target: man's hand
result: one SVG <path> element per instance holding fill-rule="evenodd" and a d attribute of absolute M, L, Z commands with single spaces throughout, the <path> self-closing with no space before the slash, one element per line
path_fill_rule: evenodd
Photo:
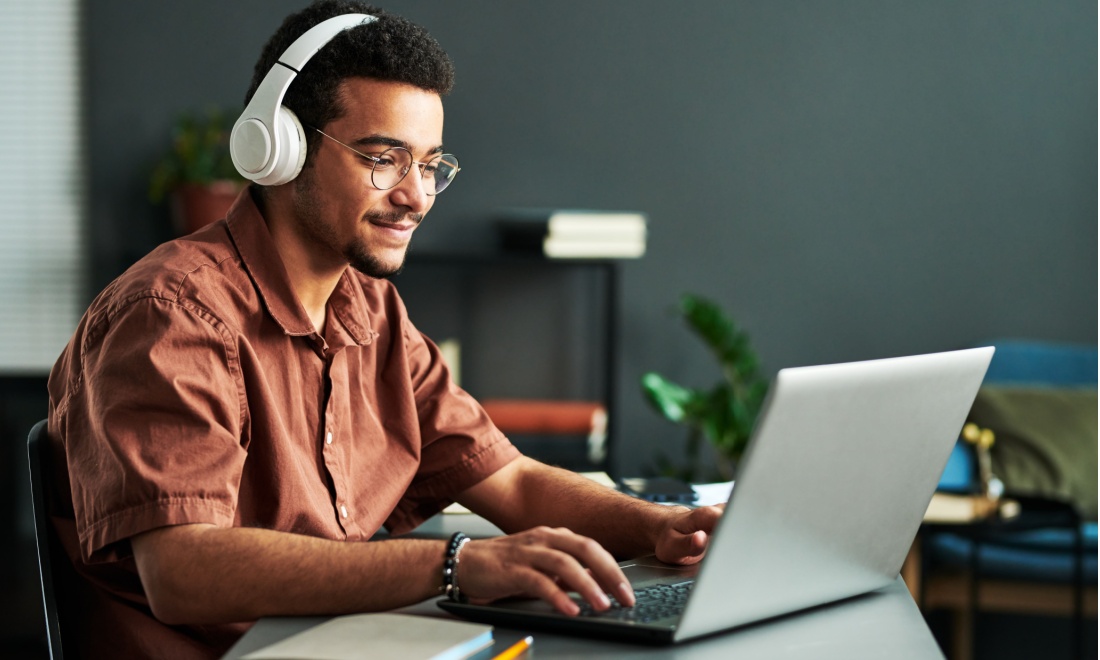
<path fill-rule="evenodd" d="M 657 558 L 665 563 L 688 565 L 701 561 L 709 544 L 709 538 L 716 523 L 722 514 L 725 505 L 702 507 L 690 510 L 677 508 L 679 514 L 668 518 L 656 542 L 655 553 Z"/>
<path fill-rule="evenodd" d="M 634 602 L 633 592 L 626 578 L 612 556 L 596 541 L 561 528 L 536 527 L 513 535 L 469 542 L 460 554 L 457 576 L 460 589 L 471 601 L 481 603 L 511 596 L 528 596 L 544 599 L 565 615 L 576 615 L 579 611 L 578 605 L 567 595 L 567 591 L 576 591 L 598 611 L 609 609 L 610 603 L 606 594 L 611 593 L 623 606 L 632 606 Z"/>

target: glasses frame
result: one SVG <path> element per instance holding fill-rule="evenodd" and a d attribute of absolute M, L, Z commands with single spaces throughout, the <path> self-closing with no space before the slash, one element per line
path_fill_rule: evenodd
<path fill-rule="evenodd" d="M 371 182 L 378 190 L 388 190 L 398 187 L 415 165 L 420 169 L 422 179 L 426 168 L 430 163 L 416 161 L 409 150 L 404 147 L 398 146 L 387 147 L 382 153 L 397 150 L 404 151 L 409 154 L 409 158 L 412 164 L 402 172 L 399 178 L 392 185 L 385 187 L 379 186 L 375 180 L 376 167 L 382 158 L 366 154 L 311 125 L 305 126 L 360 156 L 372 162 Z M 446 190 L 453 181 L 461 169 L 458 158 L 455 154 L 443 153 L 436 157 L 440 159 L 448 156 L 454 160 L 453 174 L 447 179 L 447 183 L 439 190 L 425 190 L 425 194 L 429 196 L 435 196 Z"/>

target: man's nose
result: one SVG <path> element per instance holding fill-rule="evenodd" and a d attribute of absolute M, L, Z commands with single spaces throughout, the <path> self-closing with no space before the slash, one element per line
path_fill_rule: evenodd
<path fill-rule="evenodd" d="M 424 213 L 431 205 L 432 198 L 427 193 L 427 183 L 422 176 L 422 170 L 419 163 L 414 163 L 400 183 L 391 190 L 395 203 L 408 207 L 415 213 Z"/>

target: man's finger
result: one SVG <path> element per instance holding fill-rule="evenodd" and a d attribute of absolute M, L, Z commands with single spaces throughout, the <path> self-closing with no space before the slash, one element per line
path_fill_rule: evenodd
<path fill-rule="evenodd" d="M 633 605 L 633 591 L 622 588 L 627 582 L 626 578 L 612 556 L 594 540 L 563 530 L 553 530 L 547 542 L 550 547 L 561 552 L 562 557 L 548 558 L 542 569 L 559 577 L 571 588 L 576 591 L 597 610 L 605 610 L 611 605 L 606 594 L 611 593 L 625 605 Z M 563 557 L 568 557 L 568 561 L 562 561 Z"/>
<path fill-rule="evenodd" d="M 550 578 L 556 578 L 557 585 L 559 590 L 564 589 L 577 592 L 580 596 L 598 610 L 605 610 L 611 605 L 604 592 L 590 574 L 577 559 L 565 552 L 550 548 L 546 548 L 536 551 L 532 562 L 532 566 Z"/>
<path fill-rule="evenodd" d="M 724 507 L 715 506 L 699 507 L 693 510 L 685 517 L 688 528 L 682 528 L 679 530 L 687 534 L 697 531 L 702 531 L 710 534 L 720 518 Z"/>
<path fill-rule="evenodd" d="M 464 564 L 469 578 L 464 589 L 471 598 L 492 600 L 510 595 L 527 594 L 547 601 L 563 614 L 575 614 L 579 609 L 566 592 L 574 591 L 595 609 L 602 611 L 610 607 L 609 592 L 625 606 L 634 605 L 633 590 L 612 556 L 595 541 L 567 530 L 538 527 L 515 535 L 471 543 L 466 551 Z"/>
<path fill-rule="evenodd" d="M 604 592 L 612 595 L 624 606 L 631 607 L 635 604 L 634 593 L 627 578 L 613 556 L 597 542 L 589 538 L 583 537 L 576 537 L 583 540 L 582 552 L 578 556 L 587 567 Z"/>
<path fill-rule="evenodd" d="M 524 572 L 519 581 L 525 592 L 530 595 L 548 602 L 558 611 L 569 616 L 574 616 L 579 613 L 580 608 L 559 585 L 549 576 L 536 570 L 529 570 Z"/>
<path fill-rule="evenodd" d="M 697 558 L 705 552 L 707 545 L 707 534 L 702 531 L 697 531 L 691 534 L 679 535 L 669 540 L 669 546 L 666 548 L 670 556 L 669 558 L 676 563 L 694 563 L 690 561 Z"/>

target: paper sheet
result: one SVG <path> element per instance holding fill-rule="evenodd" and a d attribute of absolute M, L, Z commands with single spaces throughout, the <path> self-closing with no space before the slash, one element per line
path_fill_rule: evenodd
<path fill-rule="evenodd" d="M 695 491 L 698 497 L 695 503 L 698 506 L 708 506 L 718 504 L 724 504 L 728 501 L 734 485 L 733 481 L 723 482 L 705 484 L 694 484 L 692 487 Z"/>

